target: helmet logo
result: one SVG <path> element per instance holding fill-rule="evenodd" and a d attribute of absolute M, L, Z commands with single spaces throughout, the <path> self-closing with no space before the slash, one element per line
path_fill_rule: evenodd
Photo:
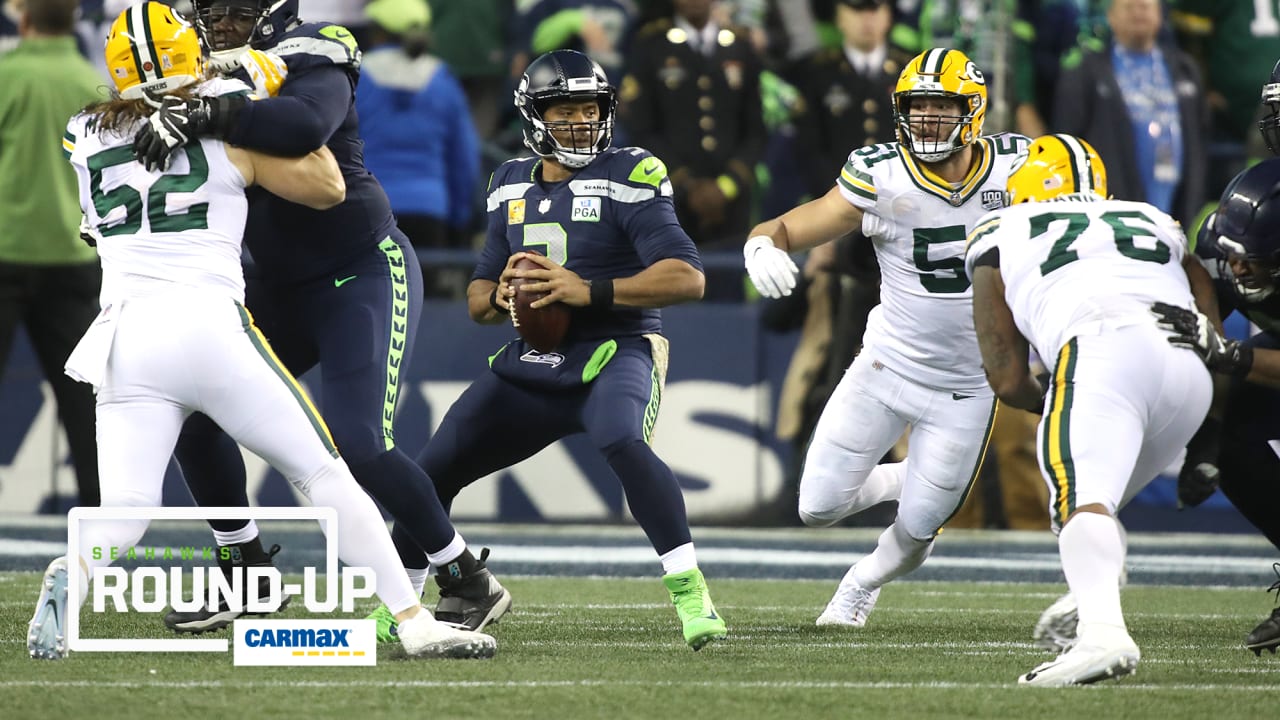
<path fill-rule="evenodd" d="M 968 80 L 978 85 L 985 85 L 985 79 L 982 73 L 972 61 L 967 61 L 964 72 L 960 77 L 961 79 Z"/>

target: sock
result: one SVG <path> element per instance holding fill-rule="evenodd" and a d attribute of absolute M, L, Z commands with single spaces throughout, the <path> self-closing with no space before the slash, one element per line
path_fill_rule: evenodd
<path fill-rule="evenodd" d="M 254 521 L 251 520 L 241 528 L 235 531 L 227 532 L 215 529 L 213 533 L 216 541 L 219 546 L 226 546 L 242 544 L 259 537 L 259 530 Z"/>
<path fill-rule="evenodd" d="M 660 555 L 665 576 L 687 571 L 698 567 L 693 543 L 688 542 Z"/>
<path fill-rule="evenodd" d="M 605 448 L 606 461 L 620 479 L 631 512 L 660 556 L 678 547 L 692 542 L 684 501 L 678 482 L 669 467 L 640 439 Z"/>
<path fill-rule="evenodd" d="M 425 568 L 406 568 L 406 574 L 408 575 L 412 588 L 417 596 L 420 598 L 424 590 L 429 571 Z"/>
<path fill-rule="evenodd" d="M 455 531 L 453 539 L 441 550 L 426 554 L 431 565 L 444 566 L 452 563 L 465 555 L 471 562 L 462 561 L 464 574 L 468 574 L 476 562 L 467 549 L 465 541 L 461 535 Z"/>
<path fill-rule="evenodd" d="M 359 483 L 395 518 L 397 526 L 402 526 L 408 537 L 420 548 L 430 553 L 441 551 L 453 542 L 456 532 L 435 491 L 434 485 L 425 472 L 399 449 L 394 449 L 367 461 L 351 466 L 351 471 Z"/>
<path fill-rule="evenodd" d="M 420 604 L 419 593 L 415 593 L 404 568 L 400 565 L 381 514 L 372 500 L 356 483 L 343 461 L 334 458 L 311 476 L 293 482 L 317 506 L 327 506 L 339 509 L 338 518 L 339 540 L 338 554 L 341 560 L 350 566 L 371 568 L 376 573 L 377 595 L 394 615 Z"/>
<path fill-rule="evenodd" d="M 186 485 L 197 504 L 203 507 L 248 507 L 250 503 L 247 496 L 245 468 L 239 445 L 209 418 L 201 413 L 195 413 L 184 424 L 175 451 Z M 247 520 L 208 520 L 214 532 L 237 533 L 245 527 Z"/>
<path fill-rule="evenodd" d="M 1119 583 L 1124 557 L 1122 538 L 1117 521 L 1112 516 L 1082 511 L 1068 521 L 1059 534 L 1059 547 L 1062 564 L 1068 585 L 1078 604 L 1080 635 L 1088 625 L 1101 624 L 1125 628 L 1120 600 Z"/>
<path fill-rule="evenodd" d="M 877 546 L 873 552 L 858 562 L 852 571 L 853 577 L 859 585 L 869 589 L 878 588 L 898 577 L 907 574 L 920 566 L 931 553 L 933 542 L 910 537 L 899 523 L 895 522 L 880 535 Z"/>

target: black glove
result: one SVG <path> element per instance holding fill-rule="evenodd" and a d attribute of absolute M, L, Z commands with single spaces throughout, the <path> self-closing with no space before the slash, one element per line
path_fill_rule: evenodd
<path fill-rule="evenodd" d="M 1178 476 L 1177 493 L 1179 510 L 1200 505 L 1218 489 L 1220 474 L 1218 463 L 1222 434 L 1222 422 L 1214 418 L 1208 417 L 1187 445 L 1186 458 Z"/>
<path fill-rule="evenodd" d="M 243 94 L 216 97 L 203 97 L 181 98 L 169 94 L 151 104 L 158 107 L 135 137 L 133 147 L 135 158 L 149 170 L 166 170 L 175 150 L 202 136 L 211 136 L 226 140 L 240 111 L 248 101 Z"/>
<path fill-rule="evenodd" d="M 1157 301 L 1151 308 L 1159 319 L 1158 325 L 1172 334 L 1168 341 L 1172 344 L 1192 349 L 1200 356 L 1210 370 L 1242 379 L 1248 375 L 1253 363 L 1253 347 L 1220 336 L 1207 317 L 1201 313 Z"/>

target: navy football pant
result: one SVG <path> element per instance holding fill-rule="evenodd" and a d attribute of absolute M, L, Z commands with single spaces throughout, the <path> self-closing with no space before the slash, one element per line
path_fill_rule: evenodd
<path fill-rule="evenodd" d="M 283 364 L 296 376 L 320 365 L 319 404 L 337 447 L 359 483 L 392 514 L 404 522 L 413 542 L 427 551 L 440 551 L 453 540 L 454 530 L 428 476 L 395 445 L 392 424 L 402 371 L 408 367 L 421 312 L 422 276 L 416 256 L 404 236 L 394 229 L 392 236 L 333 273 L 295 286 L 272 287 L 253 277 L 247 278 L 246 305 Z M 247 506 L 244 464 L 236 444 L 204 415 L 195 415 L 185 424 L 176 453 L 192 496 L 203 506 Z M 212 521 L 214 529 L 231 532 L 245 526 L 243 521 Z"/>
<path fill-rule="evenodd" d="M 1219 458 L 1220 488 L 1233 505 L 1280 550 L 1280 459 L 1270 445 L 1270 441 L 1280 441 L 1280 390 L 1262 385 L 1237 381 L 1232 384 L 1224 421 L 1222 449 Z M 1250 339 L 1249 344 L 1262 349 L 1280 349 L 1280 342 L 1261 334 Z"/>
<path fill-rule="evenodd" d="M 648 342 L 621 342 L 617 353 L 590 385 L 568 390 L 538 390 L 516 385 L 488 371 L 473 383 L 451 407 L 417 461 L 434 481 L 439 495 L 447 508 L 462 488 L 491 473 L 512 466 L 558 440 L 585 431 L 621 481 L 631 511 L 659 555 L 691 541 L 685 506 L 678 482 L 669 467 L 655 455 L 648 443 L 661 397 Z M 426 568 L 425 556 L 415 553 L 398 521 L 392 534 L 407 568 Z"/>

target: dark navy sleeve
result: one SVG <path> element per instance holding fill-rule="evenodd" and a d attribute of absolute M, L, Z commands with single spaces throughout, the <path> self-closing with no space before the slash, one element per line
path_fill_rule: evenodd
<path fill-rule="evenodd" d="M 281 156 L 298 157 L 319 149 L 342 124 L 350 110 L 354 92 L 351 79 L 346 69 L 336 65 L 315 67 L 303 73 L 288 75 L 277 97 L 251 102 L 242 111 L 228 139 L 230 144 Z"/>
<path fill-rule="evenodd" d="M 629 192 L 652 191 L 652 198 L 639 202 L 617 204 L 622 214 L 621 227 L 632 242 L 638 255 L 646 267 L 664 259 L 673 258 L 683 260 L 699 270 L 703 269 L 697 248 L 677 220 L 672 195 L 672 185 L 663 162 L 648 152 L 636 147 L 620 153 L 614 164 L 615 170 L 613 181 L 633 189 Z"/>
<path fill-rule="evenodd" d="M 501 186 L 500 178 L 506 169 L 504 165 L 498 169 L 491 178 L 486 203 L 488 218 L 486 240 L 476 267 L 470 280 L 484 279 L 497 282 L 511 254 L 509 243 L 506 236 L 506 223 L 504 203 L 488 199 L 493 197 L 494 189 Z"/>

